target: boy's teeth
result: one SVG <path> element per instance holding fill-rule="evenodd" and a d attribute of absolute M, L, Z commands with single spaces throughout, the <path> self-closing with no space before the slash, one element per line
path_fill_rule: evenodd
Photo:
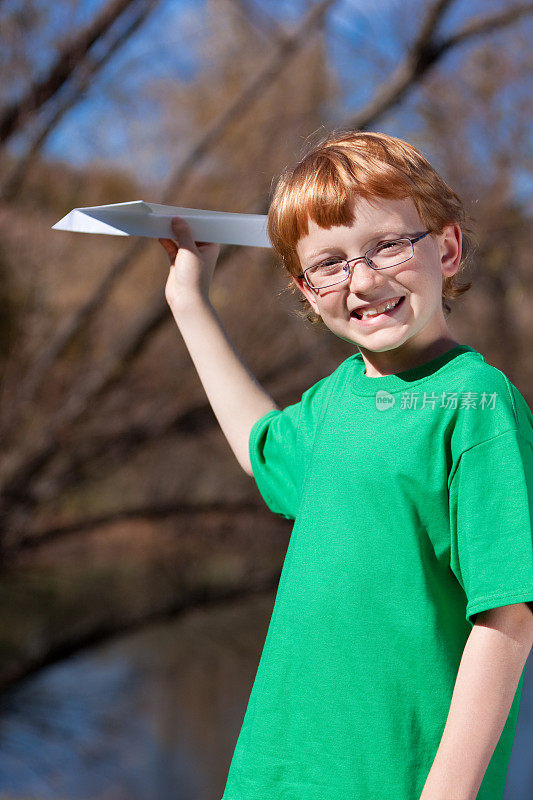
<path fill-rule="evenodd" d="M 376 315 L 392 308 L 396 306 L 399 302 L 401 298 L 396 301 L 390 301 L 382 304 L 371 309 L 361 311 L 361 317 L 373 316 L 377 316 Z"/>

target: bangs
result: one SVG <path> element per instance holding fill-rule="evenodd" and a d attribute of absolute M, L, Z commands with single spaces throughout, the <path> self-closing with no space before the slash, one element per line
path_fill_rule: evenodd
<path fill-rule="evenodd" d="M 353 200 L 364 199 L 370 201 L 374 197 L 401 199 L 414 194 L 413 182 L 407 171 L 398 170 L 397 166 L 386 162 L 376 153 L 357 153 L 352 146 L 348 155 L 343 146 L 323 148 L 319 153 L 312 153 L 305 158 L 292 170 L 286 171 L 281 175 L 268 215 L 268 232 L 274 248 L 282 257 L 290 271 L 295 275 L 299 268 L 296 246 L 300 239 L 308 234 L 310 219 L 323 228 L 349 224 L 354 221 L 352 206 Z"/>

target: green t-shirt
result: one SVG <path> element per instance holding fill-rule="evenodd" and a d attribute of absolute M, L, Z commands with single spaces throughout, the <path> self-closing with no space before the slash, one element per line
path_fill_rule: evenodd
<path fill-rule="evenodd" d="M 459 345 L 424 365 L 392 375 L 368 378 L 359 352 L 303 394 L 299 403 L 270 412 L 255 423 L 250 435 L 250 457 L 257 486 L 271 510 L 294 521 L 266 640 L 230 767 L 223 800 L 418 800 L 441 740 L 463 651 L 478 611 L 533 600 L 532 494 L 533 490 L 533 416 L 521 394 L 505 375 L 470 346 Z M 510 712 L 478 794 L 478 800 L 501 800 L 515 732 L 523 681 L 523 672 Z"/>

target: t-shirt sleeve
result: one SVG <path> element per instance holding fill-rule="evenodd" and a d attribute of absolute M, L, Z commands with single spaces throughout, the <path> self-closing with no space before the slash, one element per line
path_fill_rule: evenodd
<path fill-rule="evenodd" d="M 258 420 L 252 428 L 249 439 L 249 452 L 253 475 L 259 490 L 268 507 L 275 513 L 289 519 L 295 519 L 300 500 L 308 458 L 329 386 L 329 377 L 321 380 L 303 394 L 300 401 L 281 410 L 276 409 L 269 412 Z"/>
<path fill-rule="evenodd" d="M 498 434 L 473 446 L 462 453 L 455 468 L 449 489 L 451 546 L 450 566 L 465 592 L 467 600 L 466 619 L 473 625 L 476 613 L 500 606 L 533 601 L 533 440 L 515 428 Z"/>

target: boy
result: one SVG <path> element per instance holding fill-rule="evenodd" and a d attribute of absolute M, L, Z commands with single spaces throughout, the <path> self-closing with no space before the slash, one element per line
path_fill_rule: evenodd
<path fill-rule="evenodd" d="M 533 642 L 533 558 L 531 496 L 533 489 L 533 416 L 517 388 L 475 350 L 454 340 L 444 317 L 445 300 L 470 288 L 454 283 L 461 266 L 463 231 L 468 231 L 462 203 L 414 146 L 380 133 L 352 132 L 329 135 L 280 178 L 269 211 L 269 237 L 306 303 L 334 334 L 353 344 L 358 351 L 302 395 L 300 402 L 280 410 L 239 360 L 209 302 L 208 291 L 218 252 L 216 244 L 195 244 L 184 221 L 175 221 L 176 242 L 161 240 L 172 261 L 165 294 L 221 426 L 242 468 L 253 476 L 270 510 L 294 521 L 270 625 L 222 800 L 483 800 L 501 800 L 517 719 L 525 664 Z"/>

